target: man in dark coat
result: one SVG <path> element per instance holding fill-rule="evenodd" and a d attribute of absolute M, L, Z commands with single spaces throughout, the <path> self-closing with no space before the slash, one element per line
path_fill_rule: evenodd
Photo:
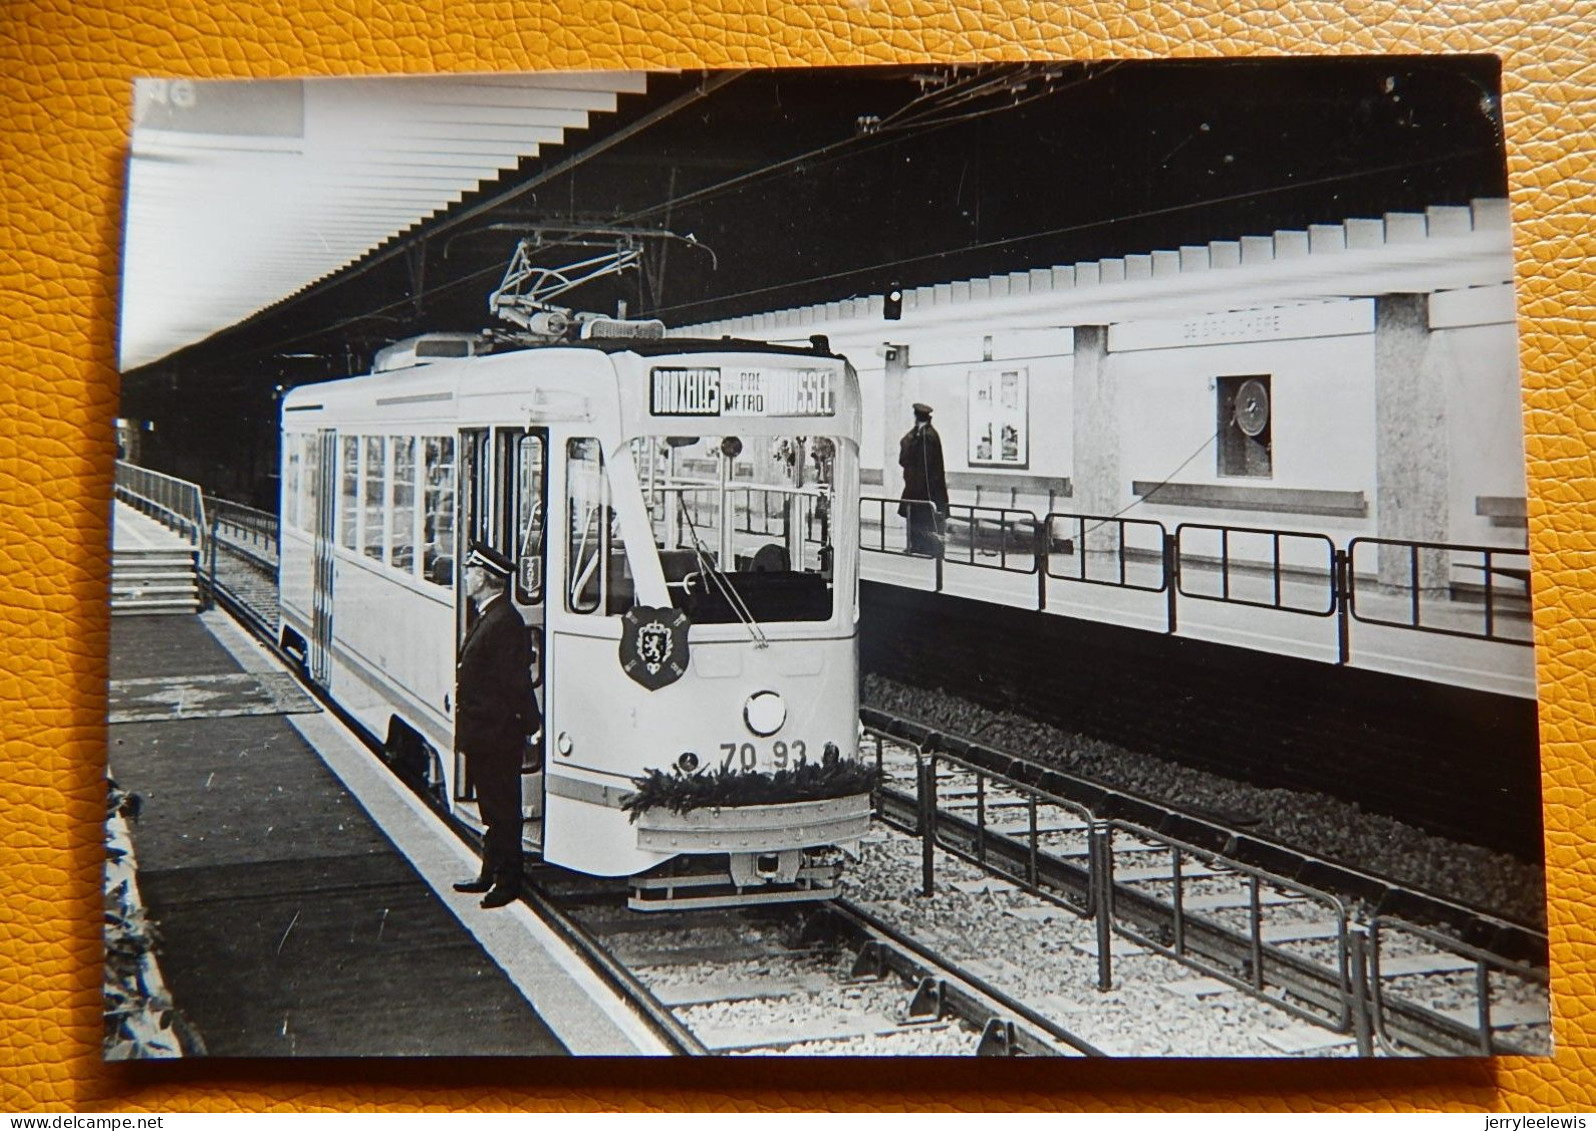
<path fill-rule="evenodd" d="M 456 891 L 486 894 L 482 908 L 503 907 L 518 898 L 522 872 L 522 841 L 521 768 L 526 741 L 540 726 L 531 678 L 531 655 L 526 626 L 505 591 L 514 566 L 505 556 L 490 547 L 474 545 L 464 564 L 466 592 L 479 613 L 463 641 L 457 671 L 456 706 L 456 746 L 464 754 L 467 776 L 474 787 L 485 832 L 481 873 L 475 879 L 454 884 Z"/>
<path fill-rule="evenodd" d="M 925 404 L 914 403 L 915 424 L 900 442 L 899 464 L 903 472 L 904 486 L 898 514 L 908 518 L 908 549 L 911 554 L 940 556 L 942 552 L 941 530 L 948 511 L 948 497 L 942 448 L 939 435 L 931 424 L 932 409 Z"/>

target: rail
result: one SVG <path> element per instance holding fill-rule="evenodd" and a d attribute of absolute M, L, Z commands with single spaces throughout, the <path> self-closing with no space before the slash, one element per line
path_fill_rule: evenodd
<path fill-rule="evenodd" d="M 1493 1033 L 1491 976 L 1544 987 L 1547 938 L 1540 933 L 1211 823 L 1205 819 L 979 746 L 970 740 L 866 708 L 861 714 L 866 736 L 874 739 L 876 764 L 884 769 L 884 745 L 889 742 L 911 752 L 915 770 L 912 795 L 887 782 L 876 791 L 880 819 L 922 839 L 922 890 L 931 894 L 937 850 L 973 861 L 1096 924 L 1099 989 L 1112 989 L 1114 935 L 1133 941 L 1320 1027 L 1353 1038 L 1360 1054 L 1482 1055 L 1524 1052 Z M 1460 1019 L 1383 989 L 1399 965 L 1382 954 L 1382 939 L 1401 930 L 1440 954 L 1423 971 L 1473 970 L 1473 1017 Z M 978 805 L 974 820 L 968 811 L 972 797 L 988 798 L 999 788 L 1026 809 L 1019 829 L 995 835 Z M 1062 814 L 1086 846 L 1060 853 L 1058 843 L 1044 844 L 1035 809 L 1042 805 Z M 937 765 L 977 771 L 958 784 L 961 813 L 940 804 Z M 1192 898 L 1199 885 L 1223 880 L 1243 884 L 1243 898 Z M 1114 859 L 1121 850 L 1142 854 L 1138 867 L 1118 870 Z M 1289 918 L 1265 924 L 1265 906 L 1290 907 Z M 1367 922 L 1353 920 L 1347 899 L 1370 908 Z M 1414 918 L 1449 925 L 1455 935 L 1413 925 Z M 1326 954 L 1299 954 L 1285 945 L 1296 939 Z M 1239 926 L 1221 919 L 1220 906 L 1245 920 Z M 1161 868 L 1144 865 L 1160 852 L 1168 858 Z M 1127 851 L 1115 848 L 1115 836 L 1134 841 Z M 1525 1023 L 1509 1015 L 1502 1024 Z"/>
<path fill-rule="evenodd" d="M 1265 1001 L 1301 1019 L 1339 1033 L 1353 1033 L 1358 1015 L 1347 909 L 1340 898 L 1319 889 L 1128 822 L 1111 820 L 1102 827 L 1107 844 L 1096 860 L 1107 871 L 1099 885 L 1108 904 L 1105 912 L 1114 933 Z M 1332 990 L 1321 1004 L 1333 1011 L 1328 1017 L 1297 1004 L 1287 956 L 1266 941 L 1265 894 L 1288 899 L 1298 907 L 1318 907 L 1332 928 L 1333 959 L 1327 964 Z M 1239 876 L 1247 893 L 1242 947 L 1195 947 L 1191 941 L 1200 929 L 1223 930 L 1214 919 L 1196 914 L 1190 908 L 1193 887 L 1217 875 Z M 1117 886 L 1113 840 L 1116 835 L 1126 835 L 1140 845 L 1155 846 L 1168 856 L 1168 869 L 1151 869 L 1139 882 L 1155 882 L 1168 888 L 1168 896 L 1142 901 L 1136 916 L 1120 919 L 1115 910 L 1123 899 Z"/>
<path fill-rule="evenodd" d="M 1505 976 L 1544 987 L 1549 985 L 1548 971 L 1501 956 L 1394 916 L 1376 916 L 1368 926 L 1368 977 L 1374 1035 L 1384 1049 L 1396 1056 L 1415 1051 L 1427 1055 L 1446 1055 L 1459 1041 L 1473 1046 L 1480 1056 L 1529 1055 L 1526 1049 L 1496 1036 L 1497 1017 L 1493 1016 L 1492 975 Z M 1441 1016 L 1451 1041 L 1440 1043 L 1425 1040 L 1422 1035 L 1404 1033 L 1396 1021 L 1415 1010 L 1416 1003 L 1401 1000 L 1385 988 L 1382 966 L 1388 973 L 1395 960 L 1385 956 L 1386 944 L 1394 936 L 1415 938 L 1458 959 L 1456 972 L 1465 975 L 1469 984 L 1462 996 L 1465 1004 Z"/>
<path fill-rule="evenodd" d="M 1497 547 L 1359 537 L 1348 543 L 1347 602 L 1351 618 L 1366 623 L 1449 636 L 1498 640 L 1527 645 L 1531 643 L 1527 618 L 1529 595 L 1530 561 L 1528 551 Z M 1472 604 L 1478 604 L 1478 623 L 1464 611 Z M 1516 635 L 1505 635 L 1505 624 L 1518 630 Z M 1458 591 L 1470 601 L 1451 600 Z"/>
<path fill-rule="evenodd" d="M 866 709 L 861 715 L 867 733 L 875 735 L 878 765 L 883 757 L 883 739 L 910 746 L 921 766 L 916 793 L 891 816 L 896 791 L 885 785 L 878 792 L 879 811 L 908 832 L 926 831 L 923 881 L 928 889 L 934 881 L 934 850 L 939 848 L 982 863 L 1098 925 L 1099 986 L 1112 988 L 1113 934 L 1136 940 L 1328 1028 L 1353 1033 L 1364 1056 L 1376 1040 L 1383 1051 L 1465 1055 L 1516 1053 L 1521 1049 L 1493 1035 L 1492 974 L 1545 985 L 1545 935 L 1352 872 L 1141 799 L 979 746 L 975 742 Z M 1351 893 L 1375 911 L 1370 925 L 1345 926 L 1344 914 L 1335 913 L 1336 958 L 1326 966 L 1266 944 L 1259 911 L 1265 886 L 1310 901 L 1331 889 Z M 1399 931 L 1419 937 L 1474 969 L 1474 1022 L 1436 1016 L 1434 1010 L 1383 989 L 1396 963 L 1382 956 L 1382 940 Z M 1181 894 L 1205 864 L 1249 877 L 1248 926 L 1240 932 L 1190 911 L 1194 904 Z M 1134 890 L 1134 878 L 1114 870 L 1112 836 L 1118 831 L 1171 853 L 1170 875 L 1151 880 L 1171 887 L 1171 894 Z M 1044 840 L 1036 809 L 1045 805 L 1083 818 L 1090 844 L 1082 866 L 1059 858 Z M 964 800 L 976 809 L 973 821 L 941 809 L 936 800 L 937 766 L 981 775 Z M 1018 835 L 992 827 L 990 797 L 998 788 L 1019 794 L 1026 814 Z M 1413 917 L 1453 924 L 1459 938 L 1413 925 Z M 251 626 L 275 647 L 269 624 Z M 223 590 L 230 611 L 248 610 Z M 1186 858 L 1195 858 L 1199 868 L 1184 868 Z M 1305 1010 L 1291 998 L 1319 1008 Z"/>
<path fill-rule="evenodd" d="M 204 501 L 210 520 L 208 529 L 212 537 L 224 542 L 232 549 L 274 569 L 280 557 L 280 532 L 278 519 L 275 514 L 209 495 Z"/>
<path fill-rule="evenodd" d="M 861 551 L 885 555 L 933 559 L 933 591 L 944 591 L 948 567 L 976 568 L 1037 577 L 1033 608 L 1044 612 L 1056 586 L 1089 585 L 1163 596 L 1164 632 L 1177 633 L 1183 601 L 1218 603 L 1335 622 L 1338 665 L 1351 662 L 1354 623 L 1524 646 L 1531 645 L 1528 550 L 1357 536 L 1342 547 L 1324 533 L 1184 522 L 1171 531 L 1155 520 L 1054 511 L 1043 516 L 1018 508 L 952 504 L 938 530 L 936 553 L 912 541 L 909 521 L 898 508 L 933 510 L 932 504 L 867 495 L 860 499 Z"/>
<path fill-rule="evenodd" d="M 1177 632 L 1183 600 L 1238 605 L 1281 614 L 1335 620 L 1338 664 L 1352 660 L 1353 623 L 1519 646 L 1531 646 L 1528 551 L 1514 548 L 1355 536 L 1343 549 L 1323 533 L 1185 522 L 1172 532 L 1155 520 L 1052 511 L 1040 518 L 1024 508 L 953 504 L 940 522 L 931 503 L 912 502 L 938 530 L 939 554 L 914 546 L 900 500 L 866 495 L 858 502 L 862 552 L 931 559 L 935 592 L 944 590 L 947 566 L 1036 576 L 1035 609 L 1048 608 L 1050 586 L 1092 585 L 1162 596 L 1166 634 Z M 185 536 L 203 551 L 214 584 L 217 546 L 266 573 L 275 571 L 280 550 L 279 520 L 271 513 L 203 494 L 199 485 L 118 460 L 116 496 Z M 829 498 L 810 490 L 747 484 L 727 487 L 736 533 L 786 539 L 794 523 L 808 545 L 823 543 L 829 532 Z M 690 510 L 699 524 L 718 525 L 719 486 L 673 483 L 655 486 L 675 522 Z M 703 495 L 717 498 L 709 510 Z"/>
<path fill-rule="evenodd" d="M 1337 608 L 1336 549 L 1331 539 L 1323 534 L 1303 534 L 1256 528 L 1184 523 L 1176 527 L 1177 588 L 1183 597 L 1324 617 L 1335 615 Z"/>
<path fill-rule="evenodd" d="M 197 484 L 119 459 L 115 469 L 115 493 L 117 498 L 189 539 L 196 546 L 202 545 L 208 529 L 203 491 Z"/>

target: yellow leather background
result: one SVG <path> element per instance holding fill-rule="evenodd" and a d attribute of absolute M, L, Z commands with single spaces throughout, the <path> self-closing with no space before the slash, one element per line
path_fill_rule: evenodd
<path fill-rule="evenodd" d="M 728 0 L 541 3 L 285 0 L 256 4 L 199 0 L 0 0 L 0 200 L 5 208 L 0 249 L 0 630 L 0 1105 L 6 1110 L 415 1108 L 849 1108 L 1589 1109 L 1596 1105 L 1596 974 L 1591 731 L 1596 493 L 1590 444 L 1596 419 L 1593 179 L 1596 8 L 1590 1 L 1389 3 L 1023 3 L 1016 0 Z M 1496 52 L 1503 56 L 1529 444 L 1558 1055 L 1552 1061 L 1344 1063 L 765 1063 L 272 1063 L 103 1066 L 99 1058 L 99 887 L 107 627 L 107 526 L 118 380 L 114 369 L 123 163 L 132 77 L 146 75 L 241 77 L 495 69 L 748 65 L 1002 58 L 1447 51 Z"/>

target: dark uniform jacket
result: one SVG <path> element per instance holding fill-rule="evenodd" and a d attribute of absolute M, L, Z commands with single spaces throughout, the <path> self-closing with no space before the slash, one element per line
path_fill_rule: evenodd
<path fill-rule="evenodd" d="M 932 501 L 939 513 L 946 514 L 949 502 L 940 437 L 932 425 L 928 422 L 923 425 L 917 424 L 900 441 L 899 463 L 904 476 L 904 489 L 901 498 L 907 501 Z M 899 505 L 899 515 L 907 516 L 911 509 L 906 502 Z"/>
<path fill-rule="evenodd" d="M 506 593 L 492 600 L 465 637 L 457 670 L 456 746 L 470 757 L 513 760 L 519 765 L 526 738 L 537 731 L 541 725 L 531 680 L 531 656 L 525 624 Z"/>

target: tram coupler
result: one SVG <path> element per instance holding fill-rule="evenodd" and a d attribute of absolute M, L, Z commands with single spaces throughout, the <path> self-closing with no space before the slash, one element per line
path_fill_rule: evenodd
<path fill-rule="evenodd" d="M 729 854 L 729 871 L 733 885 L 738 887 L 751 888 L 773 883 L 790 884 L 796 880 L 804 858 L 803 850 L 793 849 L 766 853 L 738 852 Z"/>
<path fill-rule="evenodd" d="M 636 911 L 674 911 L 782 903 L 815 902 L 836 898 L 840 866 L 813 859 L 803 850 L 794 849 L 768 853 L 734 853 L 718 856 L 687 856 L 678 858 L 660 870 L 631 877 L 628 907 Z"/>

